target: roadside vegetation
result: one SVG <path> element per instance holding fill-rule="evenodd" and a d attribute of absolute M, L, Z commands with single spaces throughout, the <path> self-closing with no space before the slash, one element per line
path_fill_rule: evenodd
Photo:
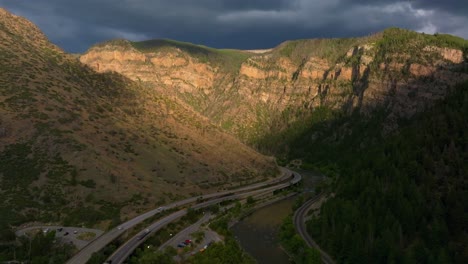
<path fill-rule="evenodd" d="M 29 237 L 24 236 L 19 239 L 18 243 L 4 244 L 3 242 L 0 246 L 0 262 L 14 261 L 15 260 L 23 263 L 46 264 L 61 264 L 66 262 L 72 255 L 75 249 L 73 245 L 57 243 L 55 236 L 55 231 L 44 233 L 40 230 L 35 236 Z"/>
<path fill-rule="evenodd" d="M 184 261 L 184 263 L 256 263 L 251 257 L 245 253 L 235 240 L 231 231 L 229 230 L 228 225 L 232 218 L 240 215 L 242 211 L 242 207 L 240 202 L 236 202 L 234 207 L 224 212 L 212 221 L 209 227 L 225 238 L 224 242 L 213 243 L 202 252 L 198 252 Z M 178 221 L 170 224 L 149 237 L 135 252 L 130 258 L 130 263 L 176 263 L 172 258 L 178 254 L 173 247 L 168 247 L 163 251 L 155 251 L 158 247 L 171 238 L 171 234 L 176 234 L 181 231 L 186 227 L 196 222 L 202 215 L 202 210 L 190 210 L 189 213 Z M 220 206 L 211 206 L 208 210 L 215 214 L 220 212 Z M 185 254 L 191 247 L 185 247 L 181 254 Z M 230 204 L 228 201 L 222 204 L 225 205 Z M 197 239 L 192 242 L 197 243 Z"/>
<path fill-rule="evenodd" d="M 295 264 L 318 264 L 322 263 L 320 255 L 320 252 L 313 248 L 308 247 L 306 243 L 299 235 L 296 231 L 293 223 L 292 216 L 288 216 L 284 221 L 280 229 L 279 238 L 281 244 Z"/>
<path fill-rule="evenodd" d="M 235 202 L 233 207 L 227 211 L 223 212 L 219 217 L 212 221 L 209 227 L 224 237 L 224 241 L 221 243 L 215 243 L 208 247 L 204 252 L 196 254 L 188 259 L 188 263 L 201 264 L 217 263 L 226 264 L 232 263 L 249 264 L 257 263 L 254 259 L 243 250 L 235 239 L 233 234 L 229 227 L 229 222 L 242 215 L 243 207 L 240 202 Z"/>

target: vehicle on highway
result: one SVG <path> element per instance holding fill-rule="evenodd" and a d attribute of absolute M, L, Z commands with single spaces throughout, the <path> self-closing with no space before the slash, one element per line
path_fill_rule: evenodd
<path fill-rule="evenodd" d="M 70 232 L 66 232 L 65 231 L 64 236 L 67 236 L 69 233 Z"/>
<path fill-rule="evenodd" d="M 141 235 L 137 237 L 139 238 L 136 239 L 140 240 L 142 239 L 149 234 L 151 230 L 149 229 L 145 229 Z"/>
<path fill-rule="evenodd" d="M 61 227 L 56 230 L 59 232 L 60 232 L 64 229 Z"/>
<path fill-rule="evenodd" d="M 116 229 L 121 230 L 124 228 L 121 226 L 120 226 Z"/>
<path fill-rule="evenodd" d="M 76 230 L 72 232 L 75 234 L 77 234 L 79 232 Z"/>
<path fill-rule="evenodd" d="M 220 203 L 230 200 L 238 200 L 245 196 L 261 194 L 285 188 L 292 185 L 288 178 L 289 174 L 287 169 L 281 168 L 283 172 L 283 176 L 281 178 L 255 184 L 240 188 L 235 190 L 216 192 L 208 195 L 204 197 L 207 201 L 201 203 L 197 203 L 194 207 L 198 209 L 208 207 L 216 203 Z M 159 230 L 163 226 L 186 214 L 187 209 L 176 210 L 180 207 L 193 203 L 197 200 L 198 196 L 196 196 L 168 204 L 144 213 L 124 223 L 126 228 L 130 228 L 153 216 L 153 215 L 169 208 L 171 211 L 177 211 L 172 214 L 165 217 L 155 222 L 150 226 L 151 232 Z M 103 248 L 119 236 L 123 232 L 115 232 L 115 230 L 105 233 L 97 238 L 86 247 L 81 250 L 66 263 L 69 264 L 78 264 L 85 263 L 91 258 L 92 253 Z M 126 243 L 116 250 L 113 255 L 117 256 L 112 258 L 114 263 L 122 263 L 133 251 L 136 245 L 140 245 L 149 233 L 139 232 Z M 301 180 L 300 174 L 295 174 L 295 183 Z M 225 197 L 226 193 L 232 193 L 232 197 L 229 196 Z"/>

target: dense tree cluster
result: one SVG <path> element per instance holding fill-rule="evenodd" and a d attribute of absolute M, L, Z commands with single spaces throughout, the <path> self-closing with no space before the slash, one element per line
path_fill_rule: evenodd
<path fill-rule="evenodd" d="M 256 263 L 254 259 L 249 255 L 245 253 L 239 245 L 232 237 L 228 237 L 225 241 L 225 243 L 216 243 L 211 245 L 207 250 L 202 253 L 198 253 L 189 261 L 190 263 L 207 264 L 215 263 L 224 264 L 251 264 Z"/>
<path fill-rule="evenodd" d="M 323 147 L 321 153 L 308 156 L 312 160 L 324 162 L 335 161 L 340 169 L 340 177 L 333 188 L 335 195 L 323 205 L 319 216 L 308 223 L 309 231 L 322 247 L 334 256 L 339 262 L 350 263 L 466 263 L 468 259 L 468 220 L 468 194 L 466 182 L 468 173 L 468 83 L 458 87 L 450 96 L 428 111 L 406 122 L 401 122 L 399 134 L 385 138 L 378 138 L 376 133 L 367 131 L 364 137 L 355 133 L 350 135 L 333 147 L 328 148 L 316 142 L 314 148 Z M 365 130 L 377 130 L 370 122 L 366 122 Z M 356 121 L 355 126 L 364 125 Z M 308 142 L 310 148 L 314 143 Z M 356 128 L 355 132 L 363 131 Z"/>
<path fill-rule="evenodd" d="M 282 245 L 294 260 L 294 263 L 301 264 L 317 264 L 321 263 L 321 259 L 320 254 L 316 249 L 309 248 L 305 241 L 298 235 L 295 229 L 291 216 L 285 219 L 281 227 L 279 237 Z"/>
<path fill-rule="evenodd" d="M 71 256 L 74 249 L 73 245 L 57 243 L 57 238 L 55 238 L 55 230 L 47 233 L 39 232 L 35 235 L 19 237 L 17 243 L 0 245 L 0 262 L 12 261 L 15 260 L 20 262 L 38 264 L 54 264 L 65 263 Z"/>

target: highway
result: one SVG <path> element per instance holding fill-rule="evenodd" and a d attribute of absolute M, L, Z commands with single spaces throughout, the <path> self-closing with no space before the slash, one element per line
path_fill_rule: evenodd
<path fill-rule="evenodd" d="M 130 239 L 113 253 L 106 261 L 115 264 L 121 264 L 128 258 L 137 247 L 143 243 L 150 234 L 159 230 L 168 224 L 183 216 L 187 213 L 187 209 L 183 209 L 174 213 L 155 222 L 145 229 L 149 229 L 149 233 L 144 235 L 143 231 L 142 231 Z M 214 199 L 196 204 L 191 208 L 196 209 L 205 208 L 225 201 L 232 200 L 244 199 L 250 196 L 252 196 L 270 192 L 288 187 L 300 181 L 302 177 L 297 173 L 293 173 L 294 177 L 290 181 L 272 186 L 256 190 L 234 194 Z M 288 170 L 289 176 L 292 172 Z"/>
<path fill-rule="evenodd" d="M 120 225 L 119 228 L 115 228 L 105 233 L 90 243 L 82 249 L 67 262 L 67 264 L 84 264 L 89 260 L 94 252 L 97 252 L 103 248 L 125 232 L 125 230 L 130 228 L 159 213 L 162 211 L 161 207 L 149 211 L 134 218 Z M 164 209 L 170 209 L 196 202 L 198 199 L 209 199 L 224 196 L 230 194 L 243 192 L 260 188 L 284 181 L 290 178 L 292 173 L 289 169 L 281 167 L 280 168 L 282 176 L 268 181 L 251 185 L 238 189 L 225 191 L 199 196 L 193 197 L 179 201 L 163 206 Z M 293 179 L 283 185 L 280 189 L 296 183 L 301 180 L 301 176 L 295 173 Z M 184 215 L 183 210 L 182 210 L 172 214 L 164 219 L 172 216 L 176 218 L 170 220 L 172 221 Z M 182 214 L 179 216 L 175 217 L 175 214 Z M 195 209 L 202 207 L 194 207 Z M 151 232 L 155 232 L 152 228 Z M 156 224 L 155 228 L 159 226 Z M 158 222 L 155 223 L 162 224 Z"/>
<path fill-rule="evenodd" d="M 305 218 L 312 205 L 323 197 L 323 193 L 320 194 L 304 203 L 300 208 L 296 210 L 293 219 L 296 230 L 299 234 L 305 241 L 309 247 L 315 248 L 320 252 L 323 263 L 330 264 L 334 264 L 333 260 L 326 252 L 321 249 L 318 245 L 310 236 L 307 231 L 305 222 Z"/>
<path fill-rule="evenodd" d="M 168 246 L 172 246 L 177 249 L 177 245 L 182 242 L 189 238 L 191 234 L 199 230 L 201 225 L 209 221 L 214 217 L 210 212 L 206 212 L 197 222 L 189 226 L 183 230 L 176 234 L 167 241 L 160 246 L 159 246 L 158 250 L 162 250 Z"/>

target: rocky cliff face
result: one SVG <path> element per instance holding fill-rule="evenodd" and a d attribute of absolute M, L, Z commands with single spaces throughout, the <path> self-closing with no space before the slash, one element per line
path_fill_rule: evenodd
<path fill-rule="evenodd" d="M 135 48 L 133 43 L 125 42 L 126 49 L 121 43 L 112 42 L 94 47 L 81 57 L 82 62 L 101 72 L 111 70 L 119 72 L 134 80 L 138 80 L 161 92 L 174 95 L 217 123 L 245 140 L 253 142 L 273 129 L 283 129 L 295 122 L 299 122 L 320 106 L 349 113 L 355 110 L 367 114 L 377 107 L 384 107 L 389 111 L 388 127 L 395 118 L 411 116 L 447 94 L 449 87 L 458 82 L 468 79 L 467 59 L 463 52 L 464 44 L 460 46 L 442 41 L 440 36 L 425 36 L 412 32 L 396 29 L 391 29 L 371 37 L 346 40 L 311 40 L 288 42 L 266 53 L 248 53 L 235 72 L 224 71 L 219 65 L 202 60 L 186 49 L 175 47 L 156 48 L 150 52 Z"/>

